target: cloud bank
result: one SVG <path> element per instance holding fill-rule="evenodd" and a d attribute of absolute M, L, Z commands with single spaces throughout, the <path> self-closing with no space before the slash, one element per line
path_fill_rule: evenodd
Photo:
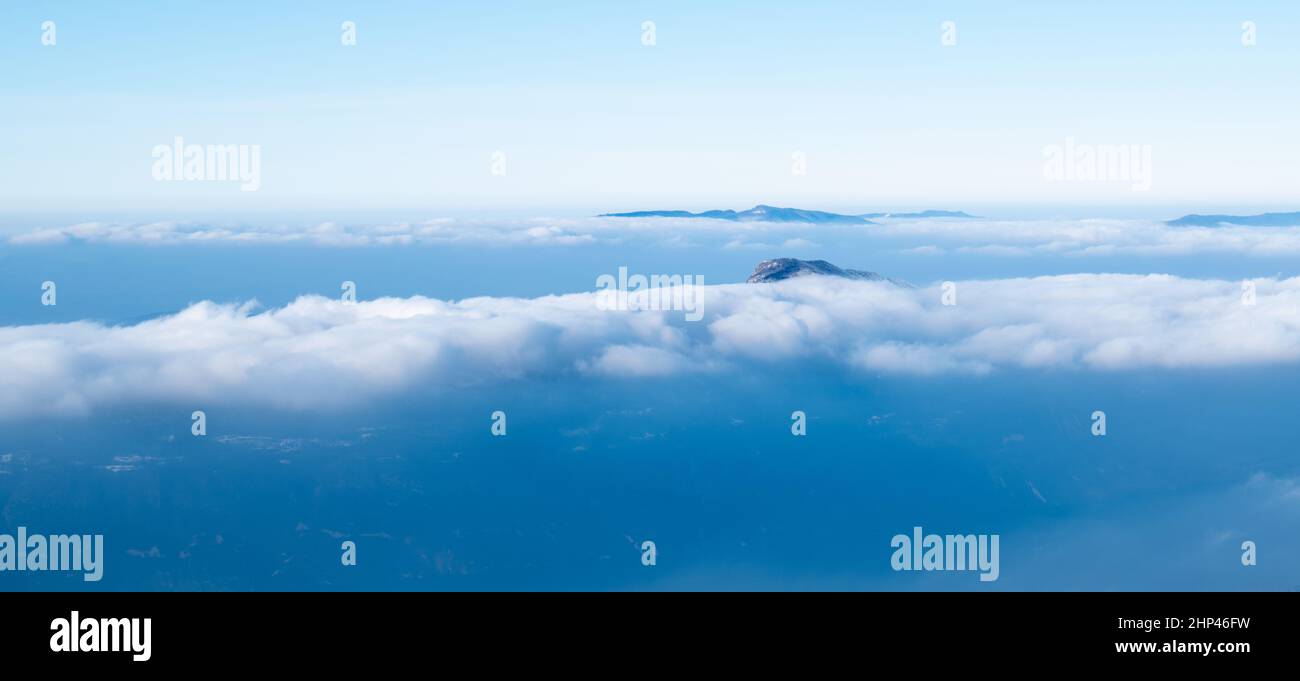
<path fill-rule="evenodd" d="M 350 304 L 310 295 L 281 308 L 259 312 L 254 304 L 197 303 L 176 314 L 128 326 L 109 326 L 88 322 L 0 327 L 0 419 L 42 413 L 78 414 L 117 403 L 162 400 L 197 405 L 225 401 L 283 409 L 318 409 L 345 406 L 359 399 L 396 395 L 417 386 L 453 389 L 519 378 L 614 377 L 636 380 L 698 372 L 762 370 L 812 361 L 836 363 L 852 375 L 981 375 L 1009 369 L 1110 371 L 1143 368 L 1225 367 L 1300 362 L 1300 278 L 1255 281 L 1255 305 L 1243 304 L 1242 283 L 1153 276 L 1087 274 L 956 283 L 956 306 L 943 306 L 939 286 L 907 290 L 885 283 L 811 277 L 764 285 L 735 284 L 703 287 L 703 320 L 687 323 L 682 312 L 601 310 L 594 292 L 530 299 L 482 297 L 456 301 L 386 298 Z"/>
<path fill-rule="evenodd" d="M 217 226 L 175 222 L 158 222 L 143 224 L 88 222 L 62 227 L 38 229 L 13 235 L 7 240 L 14 246 L 59 244 L 73 242 L 157 245 L 206 244 L 246 244 L 253 245 L 304 244 L 333 247 L 392 246 L 457 243 L 519 245 L 573 245 L 594 241 L 593 235 L 576 233 L 551 221 L 538 220 L 497 223 L 466 222 L 449 219 L 439 219 L 418 223 L 400 223 L 384 225 L 349 225 L 327 222 L 308 227 Z"/>
<path fill-rule="evenodd" d="M 1249 227 L 1228 225 L 1213 227 L 1181 227 L 1150 220 L 914 220 L 894 222 L 880 226 L 878 233 L 919 243 L 911 252 L 939 255 L 947 252 L 974 253 L 999 256 L 1062 255 L 1087 256 L 1130 255 L 1155 256 L 1177 256 L 1201 253 L 1232 253 L 1258 255 L 1281 255 L 1300 254 L 1300 227 Z"/>
<path fill-rule="evenodd" d="M 707 219 L 594 217 L 562 219 L 469 220 L 446 218 L 417 222 L 351 225 L 329 222 L 306 227 L 219 226 L 169 222 L 130 224 L 94 222 L 22 232 L 9 237 L 8 243 L 17 246 L 76 242 L 163 245 L 218 243 L 235 244 L 306 244 L 329 247 L 394 246 L 462 244 L 518 246 L 571 246 L 595 243 L 652 243 L 662 245 L 711 245 L 728 250 L 812 247 L 830 241 L 863 241 L 896 250 L 918 254 L 973 253 L 1007 257 L 1037 255 L 1105 256 L 1118 255 L 1173 256 L 1213 253 L 1265 255 L 1300 255 L 1300 227 L 1177 227 L 1150 220 L 1091 220 L 879 219 L 876 225 L 858 225 L 743 222 Z"/>

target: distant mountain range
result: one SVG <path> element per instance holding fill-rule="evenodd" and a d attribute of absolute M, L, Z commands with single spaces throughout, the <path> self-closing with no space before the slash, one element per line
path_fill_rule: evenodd
<path fill-rule="evenodd" d="M 780 281 L 802 276 L 823 275 L 870 281 L 887 281 L 901 286 L 912 287 L 905 282 L 891 279 L 874 272 L 859 270 L 843 269 L 824 260 L 814 260 L 808 261 L 791 258 L 780 258 L 760 261 L 745 283 L 766 283 Z"/>
<path fill-rule="evenodd" d="M 1247 216 L 1235 215 L 1209 215 L 1189 214 L 1174 220 L 1165 223 L 1172 226 L 1201 226 L 1212 227 L 1224 224 L 1230 224 L 1244 226 L 1300 226 L 1300 212 L 1289 212 L 1287 213 L 1267 213 Z"/>
<path fill-rule="evenodd" d="M 745 211 L 723 210 L 710 210 L 697 213 L 681 210 L 660 210 L 602 214 L 598 217 L 617 217 L 632 218 L 655 217 L 717 219 L 746 222 L 773 222 L 874 224 L 870 218 L 972 218 L 976 217 L 960 211 L 929 210 L 912 213 L 870 213 L 858 215 L 851 215 L 804 209 L 776 207 L 761 204 Z"/>

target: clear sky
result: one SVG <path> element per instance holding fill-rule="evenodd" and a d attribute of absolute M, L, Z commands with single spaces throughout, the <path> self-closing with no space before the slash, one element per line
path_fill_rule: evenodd
<path fill-rule="evenodd" d="M 219 210 L 386 210 L 473 211 L 744 207 L 760 202 L 832 209 L 963 208 L 989 204 L 1180 205 L 1190 209 L 1296 207 L 1300 54 L 1300 3 L 1286 2 L 1048 3 L 1014 2 L 475 2 L 5 2 L 0 14 L 0 211 Z M 234 184 L 154 181 L 151 150 L 179 135 L 192 144 L 260 144 L 263 182 L 258 192 L 240 192 Z M 1053 183 L 1043 178 L 1043 149 L 1071 138 L 1082 144 L 1151 145 L 1152 189 L 1137 193 L 1124 183 Z M 357 45 L 341 45 L 343 21 L 356 22 Z M 940 44 L 944 21 L 956 23 L 956 45 Z M 1257 26 L 1257 45 L 1241 44 L 1245 20 Z M 491 157 L 505 152 L 506 176 L 491 175 Z M 41 44 L 45 20 L 56 23 L 56 45 Z M 644 21 L 655 22 L 655 45 L 642 44 Z M 791 172 L 796 151 L 807 158 L 807 175 Z"/>

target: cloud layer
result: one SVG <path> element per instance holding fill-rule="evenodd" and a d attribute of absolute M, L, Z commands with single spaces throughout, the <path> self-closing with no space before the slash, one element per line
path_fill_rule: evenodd
<path fill-rule="evenodd" d="M 0 327 L 0 418 L 40 413 L 84 413 L 123 402 L 163 400 L 195 405 L 226 400 L 283 409 L 331 408 L 424 386 L 453 388 L 527 377 L 622 377 L 630 379 L 781 366 L 810 361 L 837 363 L 854 374 L 986 374 L 1012 368 L 1035 370 L 1218 367 L 1300 362 L 1300 278 L 1256 281 L 1255 305 L 1244 304 L 1242 283 L 1164 276 L 1090 274 L 956 283 L 956 305 L 943 306 L 939 286 L 907 290 L 885 283 L 813 277 L 763 285 L 704 286 L 701 322 L 686 322 L 681 311 L 616 311 L 599 309 L 595 292 L 529 299 L 483 297 L 456 301 L 388 298 L 349 304 L 316 296 L 303 297 L 282 308 L 258 312 L 255 305 L 198 303 L 172 315 L 129 326 L 106 326 L 92 322 Z"/>
<path fill-rule="evenodd" d="M 812 247 L 827 242 L 874 241 L 891 249 L 919 254 L 976 253 L 999 256 L 1054 255 L 1093 256 L 1127 255 L 1172 256 L 1212 253 L 1267 255 L 1300 254 L 1300 227 L 1174 227 L 1151 220 L 1013 220 L 963 219 L 880 220 L 874 225 L 820 225 L 667 218 L 590 218 L 564 219 L 462 220 L 448 218 L 412 223 L 350 225 L 330 222 L 304 227 L 219 226 L 168 222 L 129 224 L 94 222 L 22 232 L 7 239 L 14 246 L 75 242 L 149 244 L 307 244 L 336 247 L 448 244 L 569 246 L 596 243 L 648 242 L 662 245 L 707 244 L 730 250 Z"/>
<path fill-rule="evenodd" d="M 224 226 L 171 222 L 136 224 L 89 222 L 63 227 L 39 229 L 12 235 L 8 242 L 16 246 L 57 244 L 75 242 L 165 245 L 217 243 L 234 244 L 307 244 L 338 247 L 464 243 L 476 244 L 569 245 L 591 242 L 595 237 L 590 234 L 577 233 L 546 220 L 521 221 L 498 223 L 460 222 L 449 219 L 439 219 L 418 223 L 400 223 L 384 225 L 349 225 L 327 222 L 304 228 L 236 226 Z"/>

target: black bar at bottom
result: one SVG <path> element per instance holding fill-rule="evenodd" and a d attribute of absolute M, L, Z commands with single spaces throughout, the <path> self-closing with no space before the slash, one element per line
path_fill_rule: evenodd
<path fill-rule="evenodd" d="M 1131 667 L 1248 666 L 1296 659 L 1295 595 L 1247 593 L 1012 593 L 990 594 L 914 593 L 726 594 L 167 593 L 13 593 L 0 595 L 0 653 L 5 664 L 36 664 L 45 669 L 121 666 L 143 670 L 249 670 L 282 665 L 301 670 L 391 668 L 468 663 L 490 668 L 505 664 L 605 668 L 611 653 L 629 667 L 677 669 L 688 659 L 761 668 L 767 664 L 841 661 L 858 666 L 891 660 L 926 669 L 970 666 L 972 673 L 1028 660 L 1055 665 L 1056 672 L 1077 664 Z M 80 631 L 75 653 L 70 640 L 74 618 Z M 119 651 L 86 651 L 85 647 L 112 648 L 115 634 Z M 147 648 L 143 634 L 145 617 L 149 620 Z"/>

